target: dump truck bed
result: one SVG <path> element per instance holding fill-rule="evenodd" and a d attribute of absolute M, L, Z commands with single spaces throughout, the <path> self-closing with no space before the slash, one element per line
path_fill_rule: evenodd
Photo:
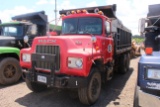
<path fill-rule="evenodd" d="M 149 8 L 148 12 L 147 17 L 150 21 L 151 25 L 155 24 L 154 25 L 160 27 L 160 20 L 158 20 L 160 17 L 160 4 L 155 4 L 153 5 L 149 5 L 149 6 L 148 10 Z M 155 23 L 155 22 L 156 22 L 157 23 Z"/>
<path fill-rule="evenodd" d="M 130 30 L 122 24 L 122 22 L 117 18 L 118 19 L 113 19 L 112 22 L 112 31 L 114 35 L 114 43 L 115 49 L 114 47 L 115 51 L 114 49 L 115 55 L 117 55 L 123 53 L 127 51 L 131 50 L 131 39 L 132 37 L 131 30 Z"/>

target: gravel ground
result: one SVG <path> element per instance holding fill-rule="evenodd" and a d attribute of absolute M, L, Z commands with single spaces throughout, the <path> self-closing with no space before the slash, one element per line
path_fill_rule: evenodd
<path fill-rule="evenodd" d="M 26 86 L 25 82 L 21 81 L 19 83 L 11 86 L 0 86 L 0 107 L 88 107 L 81 104 L 78 99 L 73 99 L 69 97 L 69 93 L 67 90 L 63 90 L 59 91 L 55 89 L 50 89 L 44 92 L 40 93 L 34 93 L 29 90 Z M 124 75 L 116 74 L 112 80 L 107 83 L 106 87 L 102 88 L 101 95 L 99 99 L 92 107 L 132 107 L 133 105 L 133 101 L 134 89 L 137 76 L 137 66 L 139 58 L 135 58 L 131 60 L 130 69 L 131 70 Z"/>

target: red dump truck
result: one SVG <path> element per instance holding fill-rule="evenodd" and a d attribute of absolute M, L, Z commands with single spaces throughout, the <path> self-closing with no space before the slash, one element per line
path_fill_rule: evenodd
<path fill-rule="evenodd" d="M 73 89 L 73 88 L 77 90 L 80 102 L 86 105 L 90 105 L 95 103 L 98 99 L 101 91 L 101 84 L 112 78 L 114 71 L 116 71 L 125 74 L 129 69 L 130 56 L 131 44 L 131 31 L 124 26 L 121 22 L 115 15 L 116 5 L 110 5 L 106 6 L 102 6 L 96 7 L 75 9 L 69 10 L 63 10 L 59 12 L 62 18 L 62 28 L 61 35 L 57 36 L 51 36 L 37 37 L 35 38 L 31 47 L 26 49 L 22 49 L 20 53 L 20 64 L 23 70 L 26 75 L 26 83 L 29 89 L 35 92 L 40 92 L 44 90 L 48 87 L 64 88 Z"/>

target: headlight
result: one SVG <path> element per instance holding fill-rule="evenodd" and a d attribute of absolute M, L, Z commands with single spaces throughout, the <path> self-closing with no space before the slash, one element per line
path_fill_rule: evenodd
<path fill-rule="evenodd" d="M 68 67 L 71 68 L 80 68 L 80 70 L 83 66 L 83 62 L 82 58 L 78 58 L 70 57 L 68 59 Z"/>
<path fill-rule="evenodd" d="M 29 54 L 22 54 L 22 61 L 25 62 L 30 62 L 31 60 L 31 55 Z"/>
<path fill-rule="evenodd" d="M 160 80 L 160 70 L 156 69 L 148 69 L 147 74 L 147 78 L 149 79 L 153 79 Z"/>
<path fill-rule="evenodd" d="M 83 63 L 82 64 L 82 60 L 81 59 L 77 59 L 75 63 L 78 68 L 81 68 Z"/>

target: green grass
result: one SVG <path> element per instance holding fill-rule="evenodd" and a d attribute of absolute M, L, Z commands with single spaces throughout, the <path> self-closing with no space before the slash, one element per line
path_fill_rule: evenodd
<path fill-rule="evenodd" d="M 58 26 L 56 26 L 52 24 L 50 24 L 50 28 L 56 30 L 61 30 L 61 26 L 56 25 Z"/>
<path fill-rule="evenodd" d="M 135 40 L 137 44 L 141 44 L 140 43 L 144 42 L 144 38 L 132 38 L 132 40 Z"/>

